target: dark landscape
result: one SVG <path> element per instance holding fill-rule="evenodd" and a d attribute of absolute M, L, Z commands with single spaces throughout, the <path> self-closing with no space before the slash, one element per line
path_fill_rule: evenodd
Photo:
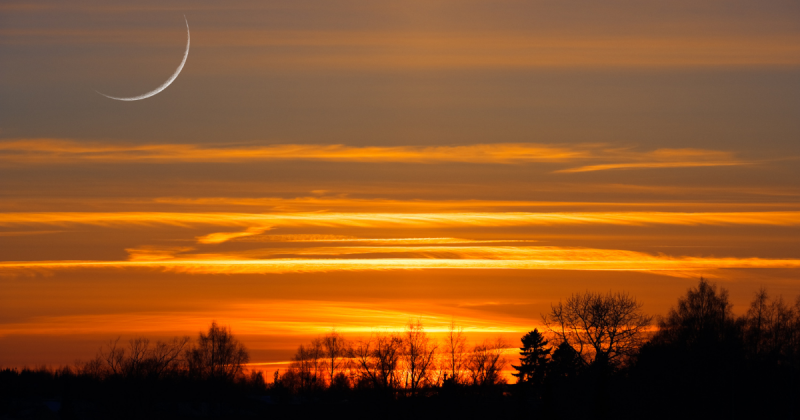
<path fill-rule="evenodd" d="M 215 323 L 193 340 L 187 337 L 152 344 L 144 337 L 125 343 L 114 341 L 99 351 L 94 359 L 58 368 L 1 369 L 0 374 L 0 418 L 15 419 L 192 418 L 286 418 L 330 416 L 353 418 L 545 418 L 549 419 L 618 418 L 694 418 L 796 418 L 800 413 L 800 296 L 793 305 L 760 289 L 744 314 L 734 315 L 725 289 L 703 279 L 649 329 L 652 317 L 641 312 L 641 304 L 626 294 L 574 294 L 543 317 L 548 331 L 533 330 L 521 338 L 520 358 L 505 356 L 503 340 L 470 345 L 461 329 L 454 325 L 442 342 L 428 337 L 421 322 L 410 322 L 404 331 L 379 333 L 355 341 L 334 331 L 300 346 L 289 369 L 266 379 L 261 372 L 245 370 L 249 353 L 230 330 Z M 502 374 L 510 362 L 516 382 L 510 384 Z"/>

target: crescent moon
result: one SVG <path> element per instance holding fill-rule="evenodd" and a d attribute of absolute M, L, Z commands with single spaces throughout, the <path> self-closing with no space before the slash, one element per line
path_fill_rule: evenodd
<path fill-rule="evenodd" d="M 119 97 L 111 96 L 95 90 L 99 94 L 111 99 L 123 101 L 133 101 L 145 99 L 153 96 L 161 92 L 169 86 L 178 76 L 182 70 L 186 62 L 190 47 L 190 36 L 188 22 L 184 14 L 187 30 L 187 42 L 186 49 L 181 62 L 177 69 L 167 81 L 152 91 L 133 97 Z"/>

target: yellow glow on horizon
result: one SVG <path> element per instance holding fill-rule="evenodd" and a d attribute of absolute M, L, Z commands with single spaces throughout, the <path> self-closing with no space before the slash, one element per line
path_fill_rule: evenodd
<path fill-rule="evenodd" d="M 403 310 L 388 304 L 327 301 L 301 301 L 283 300 L 239 303 L 215 310 L 212 316 L 224 325 L 229 325 L 237 335 L 275 335 L 284 336 L 325 334 L 335 328 L 338 332 L 362 336 L 377 332 L 402 332 L 409 321 L 418 320 L 423 322 L 426 331 L 433 334 L 446 333 L 456 313 L 459 325 L 468 333 L 514 333 L 527 330 L 529 325 L 509 316 L 493 316 L 494 319 L 478 318 L 454 307 L 436 306 L 406 303 Z M 12 322 L 0 324 L 0 337 L 15 334 L 35 335 L 88 334 L 117 334 L 134 335 L 146 332 L 162 335 L 190 331 L 194 334 L 207 328 L 212 318 L 206 312 L 148 312 L 45 316 L 17 323 Z"/>

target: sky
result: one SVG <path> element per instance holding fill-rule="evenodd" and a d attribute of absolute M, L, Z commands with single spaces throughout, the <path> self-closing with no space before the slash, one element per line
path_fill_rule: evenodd
<path fill-rule="evenodd" d="M 800 293 L 800 7 L 796 1 L 418 1 L 386 2 L 364 1 L 7 1 L 0 4 L 0 366 L 62 365 L 92 358 L 101 345 L 115 338 L 193 336 L 216 320 L 242 339 L 255 363 L 281 365 L 302 342 L 335 329 L 355 339 L 377 331 L 394 331 L 419 318 L 434 336 L 455 320 L 474 342 L 499 335 L 515 344 L 525 332 L 541 326 L 541 314 L 573 293 L 625 291 L 639 300 L 648 314 L 663 315 L 702 275 L 729 290 L 735 313 L 742 314 L 759 287 L 792 302 Z M 138 96 L 166 82 L 180 64 L 187 45 L 187 23 L 191 41 L 185 66 L 171 85 L 153 97 L 124 103 L 102 96 Z"/>

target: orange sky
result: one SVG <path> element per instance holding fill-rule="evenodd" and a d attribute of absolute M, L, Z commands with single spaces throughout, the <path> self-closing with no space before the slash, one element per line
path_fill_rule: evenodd
<path fill-rule="evenodd" d="M 0 366 L 63 364 L 92 357 L 99 346 L 115 337 L 194 335 L 214 320 L 233 327 L 259 365 L 286 361 L 298 345 L 333 328 L 354 338 L 379 330 L 395 330 L 418 317 L 434 335 L 455 319 L 475 342 L 500 335 L 514 345 L 553 303 L 582 291 L 627 291 L 644 303 L 644 311 L 661 316 L 702 275 L 729 289 L 736 313 L 742 313 L 758 287 L 791 300 L 800 294 L 800 21 L 800 6 L 790 1 L 631 2 L 414 1 L 389 3 L 348 0 L 297 2 L 239 0 L 217 4 L 178 1 L 117 4 L 88 1 L 0 4 Z M 151 99 L 122 103 L 96 94 L 137 95 L 157 87 L 175 70 L 185 47 L 184 14 L 191 30 L 191 49 L 183 71 L 172 85 Z"/>

